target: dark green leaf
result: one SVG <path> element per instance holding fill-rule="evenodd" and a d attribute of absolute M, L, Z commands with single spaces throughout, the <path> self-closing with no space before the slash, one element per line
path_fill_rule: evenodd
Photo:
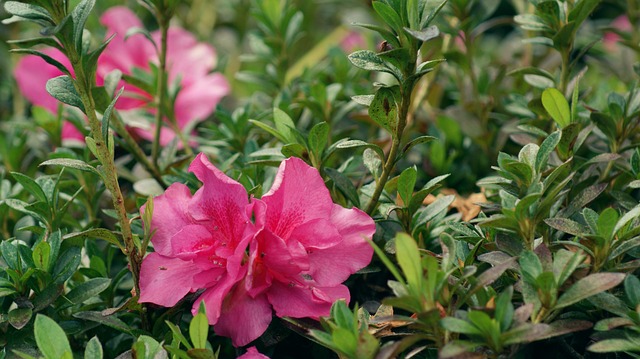
<path fill-rule="evenodd" d="M 334 169 L 330 168 L 325 168 L 325 172 L 331 179 L 335 185 L 346 198 L 353 203 L 354 206 L 359 207 L 360 203 L 356 187 L 354 185 L 349 178 L 340 172 Z"/>
<path fill-rule="evenodd" d="M 33 312 L 31 308 L 16 308 L 8 311 L 8 321 L 10 325 L 19 330 L 26 326 L 31 319 Z"/>
<path fill-rule="evenodd" d="M 111 283 L 111 279 L 107 278 L 94 278 L 80 284 L 73 289 L 65 296 L 71 303 L 76 304 L 80 304 L 89 299 L 97 297 L 101 293 L 108 288 Z"/>
<path fill-rule="evenodd" d="M 48 200 L 46 195 L 40 186 L 34 180 L 27 176 L 20 173 L 15 172 L 11 172 L 13 178 L 25 188 L 28 192 L 34 196 L 36 200 L 41 202 L 48 203 Z"/>

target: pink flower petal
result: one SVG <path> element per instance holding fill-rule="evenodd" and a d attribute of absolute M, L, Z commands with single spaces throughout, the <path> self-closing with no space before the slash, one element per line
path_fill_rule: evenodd
<path fill-rule="evenodd" d="M 192 312 L 195 316 L 199 309 L 200 303 L 204 301 L 206 309 L 206 314 L 210 325 L 216 324 L 221 315 L 223 302 L 236 283 L 240 281 L 246 272 L 246 268 L 247 267 L 243 267 L 245 270 L 239 272 L 235 275 L 223 275 L 216 279 L 216 284 L 208 287 L 204 292 L 194 303 L 192 307 Z"/>
<path fill-rule="evenodd" d="M 199 122 L 205 119 L 213 113 L 220 100 L 230 92 L 230 85 L 224 76 L 218 72 L 206 75 L 202 75 L 198 80 L 184 86 L 178 94 L 175 104 L 175 114 L 179 127 L 183 129 L 193 122 Z"/>
<path fill-rule="evenodd" d="M 155 47 L 142 34 L 136 34 L 131 36 L 125 40 L 128 31 L 133 28 L 142 28 L 143 24 L 133 12 L 126 7 L 120 6 L 108 9 L 101 17 L 100 21 L 107 29 L 107 37 L 116 34 L 116 36 L 110 43 L 107 49 L 102 55 L 99 60 L 99 70 L 101 77 L 114 69 L 118 69 L 126 74 L 130 74 L 133 67 L 148 69 L 150 59 L 156 57 Z"/>
<path fill-rule="evenodd" d="M 143 261 L 140 276 L 140 302 L 148 302 L 168 307 L 173 306 L 189 292 L 193 292 L 198 289 L 198 285 L 194 285 L 193 273 L 200 271 L 192 262 L 163 256 L 157 253 L 150 253 Z"/>
<path fill-rule="evenodd" d="M 352 274 L 368 265 L 372 259 L 373 249 L 366 239 L 371 239 L 375 231 L 375 223 L 367 214 L 356 208 L 346 209 L 334 203 L 330 220 L 340 233 L 341 242 L 335 246 L 320 250 L 312 250 L 309 255 L 311 267 L 308 273 L 316 282 L 323 286 L 332 286 L 342 283 Z"/>
<path fill-rule="evenodd" d="M 211 164 L 205 155 L 201 153 L 194 159 L 189 168 L 204 185 L 197 191 L 188 210 L 196 220 L 211 220 L 214 224 L 214 230 L 218 231 L 228 239 L 231 240 L 243 237 L 244 232 L 250 222 L 246 214 L 245 207 L 249 206 L 249 200 L 245 189 L 241 184 L 230 178 Z"/>
<path fill-rule="evenodd" d="M 343 285 L 331 287 L 315 287 L 309 284 L 313 282 L 299 283 L 290 283 L 274 282 L 267 294 L 269 301 L 272 305 L 278 317 L 286 317 L 301 318 L 305 317 L 318 318 L 322 316 L 329 316 L 332 304 L 339 299 L 345 299 L 348 303 L 350 299 L 349 289 Z"/>
<path fill-rule="evenodd" d="M 188 207 L 191 200 L 191 193 L 187 186 L 179 183 L 174 183 L 166 190 L 164 194 L 154 198 L 154 209 L 152 217 L 151 229 L 156 231 L 150 241 L 153 243 L 155 251 L 166 256 L 172 256 L 171 240 L 174 235 L 180 231 L 186 226 L 195 222 L 188 213 Z M 140 213 L 144 213 L 145 207 L 143 207 Z"/>
<path fill-rule="evenodd" d="M 65 121 L 62 125 L 61 138 L 65 141 L 73 142 L 83 144 L 85 143 L 85 137 L 74 125 L 69 122 Z"/>
<path fill-rule="evenodd" d="M 244 290 L 244 285 L 239 284 L 234 289 L 224 300 L 222 307 L 222 312 L 218 320 L 214 326 L 215 333 L 222 336 L 231 337 L 233 345 L 237 347 L 246 345 L 256 339 L 265 332 L 272 319 L 272 310 L 265 296 L 261 295 L 255 298 L 250 297 Z"/>
<path fill-rule="evenodd" d="M 290 240 L 294 240 L 300 242 L 306 249 L 322 249 L 334 246 L 342 241 L 342 239 L 338 231 L 328 218 L 319 218 L 304 223 L 296 227 L 290 235 Z"/>
<path fill-rule="evenodd" d="M 248 348 L 246 353 L 238 357 L 238 359 L 269 359 L 269 357 L 258 352 L 258 351 L 255 347 L 252 347 Z"/>
<path fill-rule="evenodd" d="M 180 28 L 173 27 L 168 30 L 167 45 L 167 63 L 169 71 L 169 78 L 170 82 L 175 81 L 180 76 L 182 83 L 191 83 L 198 80 L 210 72 L 215 68 L 217 60 L 215 51 L 211 45 L 204 43 L 199 43 L 195 37 L 189 32 Z M 160 33 L 156 31 L 152 35 L 156 43 L 160 43 Z"/>
<path fill-rule="evenodd" d="M 286 282 L 289 282 L 289 278 L 296 278 L 300 272 L 309 268 L 306 250 L 297 242 L 287 243 L 281 238 L 266 230 L 262 230 L 256 236 L 252 244 L 249 266 L 246 282 L 249 295 L 255 296 L 263 292 L 271 286 L 273 279 Z"/>
<path fill-rule="evenodd" d="M 295 228 L 305 222 L 320 218 L 329 218 L 333 204 L 330 194 L 317 170 L 298 158 L 292 157 L 282 162 L 280 166 L 271 189 L 261 199 L 267 204 L 266 227 L 281 238 L 288 238 Z"/>

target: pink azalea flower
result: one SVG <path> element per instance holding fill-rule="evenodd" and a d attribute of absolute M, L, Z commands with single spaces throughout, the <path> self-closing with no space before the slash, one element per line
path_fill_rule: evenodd
<path fill-rule="evenodd" d="M 375 224 L 369 216 L 358 209 L 346 209 L 334 203 L 318 171 L 298 158 L 290 158 L 282 162 L 270 191 L 259 200 L 255 199 L 250 202 L 243 186 L 229 178 L 209 163 L 201 153 L 189 167 L 204 184 L 192 198 L 186 185 L 174 184 L 162 195 L 155 199 L 151 227 L 156 232 L 152 240 L 155 250 L 143 260 L 140 281 L 140 301 L 167 306 L 173 306 L 188 293 L 205 289 L 191 309 L 196 314 L 201 300 L 205 302 L 209 321 L 218 335 L 230 337 L 234 346 L 244 346 L 262 335 L 271 322 L 274 310 L 277 316 L 316 318 L 329 315 L 331 306 L 338 299 L 350 300 L 348 288 L 341 283 L 370 262 L 373 250 L 366 240 L 374 234 Z"/>
<path fill-rule="evenodd" d="M 609 31 L 604 34 L 603 38 L 603 42 L 606 49 L 610 51 L 616 50 L 617 44 L 620 40 L 620 36 L 613 32 Z M 618 30 L 623 32 L 630 31 L 632 28 L 629 19 L 626 15 L 622 15 L 612 21 L 611 27 Z"/>
<path fill-rule="evenodd" d="M 169 29 L 167 43 L 167 63 L 169 86 L 176 84 L 181 88 L 175 101 L 175 116 L 180 129 L 191 127 L 193 123 L 202 121 L 212 113 L 220 99 L 229 93 L 230 86 L 222 74 L 212 72 L 216 65 L 216 52 L 210 45 L 198 42 L 193 35 L 182 29 L 173 27 Z M 99 58 L 98 75 L 101 79 L 116 68 L 126 74 L 131 75 L 135 67 L 150 72 L 150 63 L 158 65 L 158 57 L 153 44 L 140 34 L 134 35 L 125 40 L 125 36 L 130 29 L 144 27 L 132 11 L 125 7 L 114 7 L 105 12 L 101 18 L 101 22 L 107 29 L 107 36 L 116 35 L 109 45 L 108 50 Z M 117 104 L 119 110 L 137 110 L 149 106 L 153 100 L 151 95 L 131 85 L 126 85 L 126 91 Z M 154 126 L 152 124 L 144 128 L 136 128 L 135 132 L 145 139 L 153 140 Z M 165 146 L 176 136 L 168 127 L 162 127 L 160 143 Z M 151 33 L 155 43 L 160 44 L 160 32 Z"/>
<path fill-rule="evenodd" d="M 366 43 L 365 39 L 359 32 L 355 31 L 350 31 L 342 40 L 340 43 L 340 47 L 342 48 L 345 53 L 350 53 L 357 50 L 362 49 L 366 47 Z"/>
<path fill-rule="evenodd" d="M 54 66 L 47 63 L 40 57 L 33 55 L 29 55 L 21 58 L 18 62 L 14 71 L 15 78 L 19 89 L 26 99 L 34 105 L 42 107 L 55 114 L 61 104 L 46 91 L 46 83 L 49 79 L 64 75 L 61 71 Z M 78 141 L 84 144 L 84 137 L 81 132 L 70 123 L 65 121 L 62 128 L 62 139 L 69 141 Z M 42 52 L 58 61 L 71 71 L 71 66 L 69 60 L 59 50 L 52 48 L 48 48 L 41 51 Z"/>
<path fill-rule="evenodd" d="M 238 359 L 269 359 L 269 357 L 258 352 L 258 350 L 254 347 L 250 347 L 245 354 L 241 355 Z"/>
<path fill-rule="evenodd" d="M 249 268 L 245 279 L 234 287 L 229 297 L 223 304 L 222 313 L 214 328 L 217 334 L 231 337 L 235 346 L 246 345 L 261 335 L 267 328 L 272 318 L 271 307 L 279 317 L 316 318 L 329 315 L 332 303 L 339 299 L 350 300 L 348 288 L 342 284 L 349 276 L 367 265 L 371 260 L 373 250 L 365 239 L 371 237 L 375 231 L 375 224 L 368 215 L 357 209 L 346 209 L 333 203 L 328 190 L 317 170 L 297 158 L 289 158 L 281 164 L 271 190 L 255 203 L 254 211 L 257 224 L 264 227 L 256 235 L 250 246 Z M 245 318 L 243 325 L 238 325 L 238 318 Z"/>
<path fill-rule="evenodd" d="M 230 86 L 222 74 L 212 72 L 216 65 L 216 53 L 210 45 L 198 42 L 188 31 L 175 27 L 169 29 L 167 53 L 168 76 L 170 85 L 176 85 L 181 88 L 175 101 L 175 114 L 178 125 L 181 129 L 189 128 L 211 115 L 220 99 L 229 93 Z M 152 43 L 142 35 L 134 35 L 125 40 L 125 36 L 130 29 L 143 26 L 140 20 L 127 7 L 114 7 L 103 14 L 100 21 L 107 27 L 107 36 L 116 35 L 100 58 L 98 63 L 97 78 L 98 85 L 102 85 L 105 76 L 112 71 L 117 69 L 128 75 L 132 74 L 134 67 L 149 72 L 151 63 L 158 64 L 158 56 Z M 57 110 L 58 102 L 47 93 L 45 87 L 47 80 L 62 75 L 58 69 L 36 56 L 29 55 L 22 58 L 16 66 L 15 75 L 18 86 L 27 99 L 35 105 L 45 107 L 54 114 Z M 141 118 L 140 111 L 146 111 L 154 99 L 151 95 L 132 85 L 122 83 L 126 90 L 117 103 L 116 108 L 127 113 L 129 118 Z M 84 137 L 71 123 L 64 123 L 62 138 L 66 140 L 73 139 L 84 142 Z M 135 133 L 146 139 L 152 140 L 154 135 L 154 124 L 134 128 Z M 42 51 L 70 68 L 69 62 L 62 53 L 54 49 L 46 49 Z M 166 145 L 176 136 L 168 127 L 162 127 L 161 132 L 160 145 Z M 161 39 L 157 31 L 151 35 L 158 44 Z"/>
<path fill-rule="evenodd" d="M 208 318 L 213 324 L 217 321 L 223 299 L 234 284 L 246 274 L 246 266 L 242 266 L 248 244 L 256 232 L 255 226 L 249 221 L 252 205 L 243 186 L 230 178 L 213 166 L 204 155 L 199 154 L 189 168 L 204 185 L 192 196 L 188 188 L 184 185 L 177 183 L 170 186 L 164 194 L 155 198 L 151 229 L 156 231 L 152 239 L 155 251 L 147 256 L 142 263 L 140 278 L 140 302 L 149 302 L 164 306 L 173 306 L 187 294 L 201 289 L 205 289 L 200 298 L 205 298 Z"/>

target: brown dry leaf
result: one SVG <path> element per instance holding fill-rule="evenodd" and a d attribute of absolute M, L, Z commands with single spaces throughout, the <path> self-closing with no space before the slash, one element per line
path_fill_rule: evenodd
<path fill-rule="evenodd" d="M 382 304 L 378 309 L 374 315 L 370 316 L 369 329 L 369 333 L 378 337 L 383 337 L 387 336 L 396 335 L 392 328 L 404 327 L 412 323 L 402 320 L 395 320 L 394 314 L 393 307 Z"/>
<path fill-rule="evenodd" d="M 481 207 L 475 203 L 484 203 L 488 201 L 484 193 L 474 193 L 467 197 L 460 196 L 455 189 L 443 189 L 437 197 L 431 194 L 424 199 L 423 204 L 426 205 L 433 203 L 439 196 L 450 195 L 455 195 L 455 198 L 449 208 L 455 208 L 461 215 L 463 221 L 468 221 L 476 217 L 480 213 Z"/>

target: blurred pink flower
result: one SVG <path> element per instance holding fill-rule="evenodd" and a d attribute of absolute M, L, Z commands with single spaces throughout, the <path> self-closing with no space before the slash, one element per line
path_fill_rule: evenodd
<path fill-rule="evenodd" d="M 267 329 L 272 317 L 271 307 L 279 317 L 316 318 L 329 315 L 332 303 L 339 299 L 350 300 L 348 288 L 342 284 L 350 275 L 369 264 L 374 251 L 364 238 L 370 238 L 375 231 L 375 224 L 368 215 L 357 209 L 346 209 L 332 202 L 329 192 L 317 170 L 297 158 L 292 157 L 282 162 L 270 191 L 259 200 L 255 200 L 254 212 L 257 226 L 262 227 L 250 244 L 249 266 L 246 278 L 235 286 L 229 298 L 223 304 L 222 313 L 215 327 L 216 333 L 231 337 L 234 345 L 243 346 L 260 336 Z M 245 325 L 237 325 L 237 318 L 247 318 Z"/>
<path fill-rule="evenodd" d="M 175 101 L 175 118 L 181 130 L 187 128 L 211 115 L 220 99 L 229 93 L 230 86 L 222 74 L 212 72 L 216 65 L 216 53 L 210 45 L 198 42 L 191 34 L 181 28 L 169 28 L 167 51 L 168 78 L 170 86 L 177 85 L 180 89 Z M 128 75 L 132 75 L 134 67 L 150 73 L 150 63 L 158 64 L 158 56 L 152 43 L 142 35 L 136 34 L 124 39 L 129 30 L 144 26 L 132 11 L 125 7 L 114 7 L 104 13 L 100 21 L 107 27 L 107 36 L 116 35 L 98 61 L 97 84 L 102 85 L 107 74 L 116 69 Z M 45 90 L 46 81 L 62 74 L 58 69 L 36 56 L 28 55 L 20 60 L 14 73 L 20 90 L 31 103 L 42 106 L 55 113 L 58 103 Z M 130 110 L 128 118 L 139 118 L 139 110 L 147 111 L 153 101 L 153 96 L 130 84 L 121 83 L 126 90 L 115 107 L 122 111 Z M 84 140 L 83 135 L 69 123 L 64 123 L 62 139 L 75 139 Z M 148 140 L 153 140 L 154 126 L 150 122 L 148 126 L 134 128 L 135 133 Z M 70 64 L 62 53 L 54 49 L 46 49 L 42 51 L 70 68 Z M 168 127 L 162 127 L 160 145 L 167 145 L 176 135 Z M 158 31 L 151 34 L 157 44 L 160 40 L 160 35 Z"/>
<path fill-rule="evenodd" d="M 168 307 L 174 305 L 187 294 L 201 289 L 205 289 L 200 298 L 205 300 L 208 317 L 211 323 L 215 323 L 219 315 L 223 299 L 234 284 L 246 274 L 246 266 L 242 266 L 249 241 L 254 237 L 256 230 L 250 219 L 252 205 L 243 186 L 230 178 L 213 166 L 204 155 L 199 154 L 189 168 L 204 185 L 192 196 L 186 185 L 176 183 L 170 186 L 164 194 L 154 199 L 154 210 L 152 216 L 151 229 L 156 231 L 151 241 L 156 251 L 143 259 L 140 277 L 140 302 L 149 302 Z"/>
<path fill-rule="evenodd" d="M 42 58 L 34 55 L 29 55 L 21 58 L 18 62 L 14 71 L 14 75 L 19 89 L 26 99 L 36 106 L 42 107 L 54 114 L 58 111 L 58 106 L 62 104 L 47 93 L 46 87 L 46 83 L 49 79 L 64 75 L 58 68 L 45 62 Z M 62 140 L 78 141 L 84 143 L 84 137 L 81 132 L 77 129 L 69 122 L 65 121 L 62 128 Z M 68 69 L 71 69 L 70 61 L 59 50 L 52 48 L 42 49 L 43 53 L 58 61 Z"/>
<path fill-rule="evenodd" d="M 345 53 L 350 53 L 357 50 L 362 49 L 366 47 L 366 43 L 365 39 L 359 32 L 355 31 L 351 31 L 341 40 L 340 46 Z"/>
<path fill-rule="evenodd" d="M 193 35 L 182 29 L 174 27 L 169 29 L 167 42 L 167 63 L 169 86 L 176 84 L 181 88 L 175 101 L 175 117 L 180 129 L 185 129 L 195 122 L 202 121 L 212 113 L 220 99 L 229 93 L 230 86 L 222 74 L 210 72 L 216 67 L 216 54 L 212 46 L 197 41 Z M 114 7 L 105 12 L 100 19 L 102 24 L 107 28 L 107 36 L 117 34 L 110 44 L 108 50 L 99 58 L 98 76 L 102 78 L 115 69 L 119 70 L 128 75 L 132 74 L 134 67 L 150 72 L 150 63 L 158 65 L 158 57 L 153 44 L 140 34 L 134 34 L 125 40 L 125 36 L 131 29 L 144 27 L 132 11 L 125 7 Z M 151 95 L 131 85 L 125 87 L 127 92 L 120 99 L 117 108 L 123 110 L 139 109 L 150 105 L 152 101 Z M 176 135 L 168 128 L 162 127 L 160 142 L 162 146 L 168 144 Z M 142 138 L 153 140 L 154 125 L 150 124 L 148 128 L 136 128 L 135 130 Z M 160 32 L 151 33 L 155 43 L 160 44 Z"/>
<path fill-rule="evenodd" d="M 274 311 L 277 316 L 316 318 L 329 315 L 331 306 L 338 299 L 350 300 L 348 288 L 342 284 L 350 275 L 369 264 L 374 250 L 365 240 L 373 235 L 376 226 L 369 216 L 358 209 L 346 209 L 334 203 L 318 171 L 298 158 L 290 158 L 282 162 L 270 191 L 259 200 L 250 201 L 244 188 L 211 165 L 203 154 L 199 154 L 189 168 L 204 184 L 192 198 L 187 187 L 181 184 L 174 184 L 162 195 L 155 199 L 151 228 L 156 231 L 152 241 L 155 251 L 143 260 L 140 281 L 140 302 L 149 302 L 165 306 L 173 306 L 189 292 L 206 289 L 193 305 L 192 312 L 197 313 L 200 301 L 204 301 L 209 321 L 218 335 L 230 337 L 234 346 L 244 346 L 262 335 L 270 324 Z"/>
<path fill-rule="evenodd" d="M 616 32 L 606 31 L 603 37 L 603 41 L 604 45 L 607 50 L 611 51 L 616 50 L 617 44 L 620 40 L 620 37 Z M 622 15 L 613 20 L 610 27 L 622 32 L 631 31 L 631 23 L 626 15 Z"/>
<path fill-rule="evenodd" d="M 238 359 L 269 359 L 269 357 L 258 352 L 258 350 L 254 347 L 250 347 L 245 354 L 241 355 Z"/>

